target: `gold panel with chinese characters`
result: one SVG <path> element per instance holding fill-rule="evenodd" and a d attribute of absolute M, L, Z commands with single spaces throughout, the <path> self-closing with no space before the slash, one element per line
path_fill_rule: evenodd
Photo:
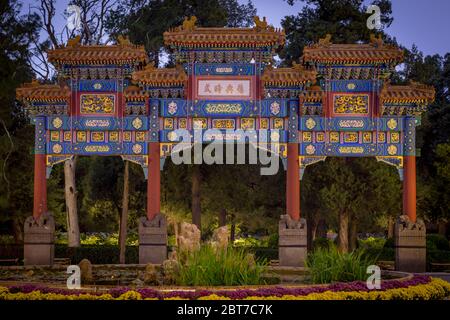
<path fill-rule="evenodd" d="M 251 129 L 255 129 L 255 119 L 253 118 L 241 118 L 241 129 L 246 130 Z"/>
<path fill-rule="evenodd" d="M 269 129 L 269 119 L 265 118 L 261 118 L 260 121 L 260 129 Z"/>
<path fill-rule="evenodd" d="M 97 114 L 95 113 L 104 114 L 113 114 L 115 109 L 115 96 L 112 94 L 82 94 L 80 97 L 80 112 L 83 114 Z"/>
<path fill-rule="evenodd" d="M 132 141 L 131 140 L 131 132 L 129 131 L 124 131 L 123 134 L 123 141 L 128 142 Z"/>
<path fill-rule="evenodd" d="M 363 132 L 363 143 L 371 143 L 372 141 L 372 132 Z"/>
<path fill-rule="evenodd" d="M 86 142 L 87 138 L 86 138 L 87 136 L 85 131 L 77 131 L 76 138 L 77 136 L 77 142 Z"/>
<path fill-rule="evenodd" d="M 312 142 L 312 133 L 310 132 L 303 132 L 302 134 L 302 138 L 303 142 Z"/>
<path fill-rule="evenodd" d="M 138 131 L 137 133 L 136 131 L 136 141 L 139 142 L 144 142 L 146 138 L 146 133 L 142 131 Z"/>
<path fill-rule="evenodd" d="M 354 132 L 345 132 L 344 135 L 344 142 L 347 143 L 357 143 L 358 141 L 358 133 Z"/>
<path fill-rule="evenodd" d="M 340 141 L 340 137 L 339 132 L 330 132 L 330 139 L 329 139 L 331 143 L 339 143 Z"/>
<path fill-rule="evenodd" d="M 50 134 L 50 140 L 53 141 L 59 141 L 60 139 L 60 132 L 58 131 L 51 131 Z"/>
<path fill-rule="evenodd" d="M 275 118 L 273 121 L 273 128 L 276 129 L 283 129 L 284 127 L 284 120 L 281 118 Z"/>
<path fill-rule="evenodd" d="M 399 132 L 391 132 L 390 135 L 390 142 L 393 143 L 399 143 L 400 141 L 400 136 Z"/>
<path fill-rule="evenodd" d="M 112 142 L 118 142 L 119 140 L 119 132 L 115 131 L 111 131 L 110 133 L 109 131 L 109 141 Z"/>
<path fill-rule="evenodd" d="M 378 139 L 377 141 L 381 143 L 385 143 L 386 141 L 386 133 L 384 132 L 379 132 L 378 135 Z"/>
<path fill-rule="evenodd" d="M 325 133 L 323 132 L 317 132 L 316 135 L 316 142 L 320 143 L 325 142 Z"/>
<path fill-rule="evenodd" d="M 164 118 L 164 129 L 169 130 L 173 130 L 174 128 L 174 119 L 172 118 Z"/>
<path fill-rule="evenodd" d="M 104 132 L 92 132 L 91 135 L 91 141 L 94 142 L 104 142 L 105 140 L 105 136 Z"/>
<path fill-rule="evenodd" d="M 179 118 L 181 119 L 178 119 L 178 125 L 180 129 L 187 129 L 187 119 L 183 118 Z"/>
<path fill-rule="evenodd" d="M 333 98 L 333 109 L 335 114 L 369 114 L 369 94 L 336 94 Z"/>
<path fill-rule="evenodd" d="M 206 129 L 207 127 L 207 119 L 205 118 L 194 118 L 193 121 L 193 128 L 196 129 Z"/>
<path fill-rule="evenodd" d="M 233 119 L 213 119 L 212 122 L 212 128 L 217 129 L 234 129 L 235 127 L 235 120 Z"/>

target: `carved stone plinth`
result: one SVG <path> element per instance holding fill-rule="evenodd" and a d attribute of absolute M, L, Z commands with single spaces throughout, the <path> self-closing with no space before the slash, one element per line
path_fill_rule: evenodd
<path fill-rule="evenodd" d="M 298 221 L 292 220 L 289 215 L 282 215 L 279 224 L 279 262 L 280 266 L 287 266 L 302 267 L 304 266 L 307 253 L 307 231 L 306 220 L 302 218 Z"/>
<path fill-rule="evenodd" d="M 158 214 L 154 219 L 150 221 L 145 217 L 141 217 L 139 221 L 139 264 L 145 264 L 151 263 L 154 264 L 160 264 L 167 259 L 167 227 L 166 218 L 162 214 Z"/>
<path fill-rule="evenodd" d="M 418 219 L 416 223 L 412 223 L 407 216 L 401 216 L 395 225 L 395 233 L 394 237 L 395 245 L 395 269 L 399 271 L 412 272 L 426 272 L 426 229 L 423 221 Z"/>
<path fill-rule="evenodd" d="M 55 227 L 54 219 L 52 215 L 48 213 L 42 214 L 37 220 L 33 217 L 29 217 L 25 220 L 24 229 L 24 265 L 52 265 L 54 257 L 54 249 Z"/>

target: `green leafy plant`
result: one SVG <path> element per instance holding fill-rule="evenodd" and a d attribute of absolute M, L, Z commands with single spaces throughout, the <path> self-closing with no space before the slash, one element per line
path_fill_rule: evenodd
<path fill-rule="evenodd" d="M 442 250 L 446 251 L 450 250 L 450 247 L 449 242 L 445 236 L 438 234 L 427 234 L 426 238 L 426 242 L 427 250 Z"/>
<path fill-rule="evenodd" d="M 334 246 L 330 246 L 328 249 L 320 248 L 309 254 L 306 263 L 309 272 L 313 283 L 321 284 L 335 282 L 346 282 L 360 280 L 366 280 L 368 276 L 366 272 L 369 265 L 375 264 L 377 258 L 365 254 L 364 250 L 360 249 L 350 253 L 342 253 Z"/>
<path fill-rule="evenodd" d="M 385 245 L 386 241 L 386 239 L 382 238 L 369 237 L 366 239 L 362 239 L 358 240 L 359 244 L 359 247 L 366 249 L 377 249 L 381 250 Z"/>
<path fill-rule="evenodd" d="M 263 273 L 266 271 L 267 261 L 259 259 L 255 260 L 254 256 L 243 249 L 230 247 L 226 248 L 214 248 L 209 245 L 203 245 L 199 250 L 192 252 L 179 252 L 178 257 L 179 267 L 175 277 L 177 284 L 189 286 L 214 286 L 223 285 L 227 286 L 238 285 L 249 285 L 264 284 Z"/>

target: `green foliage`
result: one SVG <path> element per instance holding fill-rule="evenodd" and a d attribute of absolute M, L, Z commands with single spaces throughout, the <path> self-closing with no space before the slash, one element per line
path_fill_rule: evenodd
<path fill-rule="evenodd" d="M 355 43 L 359 41 L 368 41 L 371 31 L 367 28 L 366 23 L 367 19 L 370 15 L 366 13 L 366 7 L 363 0 L 301 0 L 306 4 L 297 15 L 291 15 L 284 17 L 281 23 L 286 32 L 287 44 L 282 52 L 280 56 L 285 59 L 285 63 L 289 65 L 298 59 L 302 54 L 304 47 L 312 43 L 316 42 L 327 34 L 331 34 L 333 43 Z M 393 20 L 390 0 L 378 0 L 372 2 L 380 7 L 382 15 L 381 20 L 384 28 L 389 26 Z M 287 1 L 292 4 L 294 0 Z"/>
<path fill-rule="evenodd" d="M 427 250 L 433 251 L 437 250 L 450 251 L 450 246 L 449 242 L 445 236 L 438 234 L 427 234 L 426 237 L 426 244 Z"/>
<path fill-rule="evenodd" d="M 312 282 L 316 284 L 321 284 L 335 282 L 348 282 L 358 280 L 367 280 L 367 267 L 376 263 L 376 259 L 365 254 L 364 250 L 358 250 L 351 253 L 340 253 L 335 246 L 331 246 L 327 249 L 318 249 L 309 254 L 307 258 L 306 263 Z"/>
<path fill-rule="evenodd" d="M 359 240 L 359 246 L 360 248 L 369 249 L 377 249 L 381 250 L 385 245 L 386 241 L 386 239 L 382 238 L 368 237 L 370 238 Z"/>
<path fill-rule="evenodd" d="M 334 245 L 333 241 L 327 238 L 316 238 L 316 240 L 315 238 L 312 245 L 313 249 L 314 250 L 323 249 L 327 249 L 333 246 Z"/>
<path fill-rule="evenodd" d="M 234 248 L 230 247 L 226 249 L 215 249 L 209 245 L 205 245 L 195 252 L 180 252 L 178 257 L 180 266 L 176 278 L 177 285 L 196 286 L 210 286 L 225 285 L 229 286 L 236 285 L 255 285 L 264 283 L 263 275 L 266 265 L 266 261 L 257 260 L 243 249 Z"/>
<path fill-rule="evenodd" d="M 104 245 L 107 246 L 118 246 L 119 241 L 119 237 L 118 233 L 105 233 L 99 232 L 101 233 L 88 233 L 90 234 L 82 233 L 80 235 L 80 239 L 81 245 L 100 246 Z M 136 232 L 127 232 L 127 240 L 126 242 L 127 246 L 138 246 L 138 236 Z M 60 244 L 67 244 L 67 234 L 58 232 L 57 231 L 55 243 Z"/>
<path fill-rule="evenodd" d="M 384 246 L 384 248 L 394 248 L 395 243 L 394 238 L 389 238 L 387 239 L 386 240 Z"/>
<path fill-rule="evenodd" d="M 33 148 L 34 131 L 21 107 L 15 100 L 15 89 L 23 82 L 30 81 L 33 75 L 29 63 L 31 56 L 30 45 L 38 34 L 40 21 L 36 14 L 26 15 L 21 15 L 21 6 L 19 2 L 14 0 L 0 2 L 0 222 L 12 220 L 16 226 L 14 230 L 17 240 L 19 239 L 20 228 L 23 224 L 24 220 L 32 211 Z"/>

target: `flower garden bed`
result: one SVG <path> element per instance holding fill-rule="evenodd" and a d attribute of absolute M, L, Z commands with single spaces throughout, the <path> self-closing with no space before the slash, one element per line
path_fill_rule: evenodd
<path fill-rule="evenodd" d="M 364 282 L 359 281 L 318 286 L 290 287 L 280 287 L 274 286 L 255 289 L 215 290 L 196 289 L 188 290 L 160 290 L 152 288 L 131 289 L 127 288 L 115 288 L 102 292 L 90 292 L 86 290 L 76 290 L 60 289 L 41 286 L 27 285 L 0 287 L 0 300 L 184 300 L 296 300 L 425 300 L 442 299 L 450 296 L 450 284 L 440 279 L 433 279 L 427 276 L 416 275 L 406 280 L 395 280 L 383 281 L 380 290 L 369 290 Z"/>

